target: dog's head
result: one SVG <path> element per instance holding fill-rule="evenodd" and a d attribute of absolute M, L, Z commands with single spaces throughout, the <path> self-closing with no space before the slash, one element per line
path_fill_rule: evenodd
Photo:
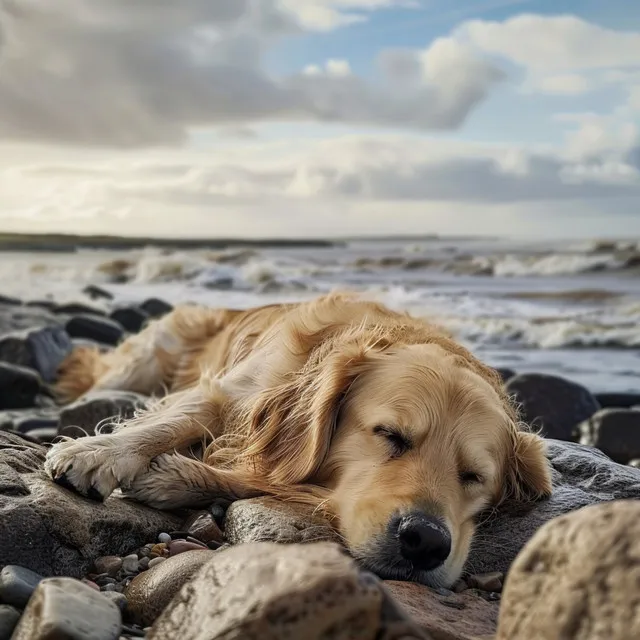
<path fill-rule="evenodd" d="M 462 572 L 474 533 L 476 516 L 488 506 L 497 504 L 507 496 L 528 501 L 551 493 L 550 473 L 541 438 L 518 429 L 514 413 L 494 377 L 472 357 L 453 352 L 438 344 L 382 345 L 378 342 L 366 346 L 351 344 L 321 355 L 293 380 L 281 386 L 278 393 L 265 396 L 254 414 L 258 447 L 265 471 L 277 485 L 316 484 L 329 489 L 330 504 L 350 551 L 363 565 L 384 578 L 418 581 L 435 587 L 451 585 Z"/>

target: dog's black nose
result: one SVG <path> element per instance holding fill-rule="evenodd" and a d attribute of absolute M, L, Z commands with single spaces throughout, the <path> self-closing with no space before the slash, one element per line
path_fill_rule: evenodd
<path fill-rule="evenodd" d="M 398 536 L 403 557 L 410 561 L 418 568 L 429 571 L 442 565 L 448 557 L 451 551 L 451 536 L 446 526 L 439 519 L 420 513 L 412 513 L 401 517 L 398 527 Z"/>

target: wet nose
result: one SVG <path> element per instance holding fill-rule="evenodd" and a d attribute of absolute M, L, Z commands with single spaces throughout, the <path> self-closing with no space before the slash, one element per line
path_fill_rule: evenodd
<path fill-rule="evenodd" d="M 434 569 L 442 565 L 448 557 L 451 551 L 451 537 L 449 531 L 442 521 L 437 518 L 420 513 L 412 513 L 401 517 L 398 527 L 398 536 L 403 557 L 410 561 L 417 567 L 423 570 L 429 570 Z"/>

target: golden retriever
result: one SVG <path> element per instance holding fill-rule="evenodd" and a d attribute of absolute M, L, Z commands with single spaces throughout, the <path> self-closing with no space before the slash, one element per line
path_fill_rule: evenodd
<path fill-rule="evenodd" d="M 411 580 L 437 587 L 450 585 L 460 576 L 469 550 L 477 514 L 508 497 L 529 501 L 551 493 L 550 473 L 542 438 L 519 428 L 515 412 L 497 374 L 439 329 L 422 320 L 347 294 L 332 294 L 309 302 L 268 306 L 242 311 L 183 306 L 154 322 L 107 354 L 86 348 L 76 348 L 61 367 L 57 391 L 67 401 L 91 389 L 123 389 L 161 397 L 150 407 L 106 434 L 59 442 L 50 449 L 44 468 L 53 479 L 89 497 L 103 499 L 119 487 L 127 496 L 159 508 L 195 507 L 210 504 L 216 497 L 241 498 L 270 494 L 317 505 L 330 515 L 354 558 L 383 578 Z M 200 441 L 207 444 L 200 459 L 188 454 L 190 446 Z"/>

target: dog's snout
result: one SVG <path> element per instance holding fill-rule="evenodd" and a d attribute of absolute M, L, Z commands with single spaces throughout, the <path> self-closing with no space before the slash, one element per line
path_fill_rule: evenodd
<path fill-rule="evenodd" d="M 434 569 L 442 565 L 448 557 L 451 551 L 451 536 L 446 526 L 437 518 L 420 513 L 412 513 L 402 517 L 398 525 L 398 536 L 402 555 L 413 564 L 423 570 L 429 570 Z"/>

